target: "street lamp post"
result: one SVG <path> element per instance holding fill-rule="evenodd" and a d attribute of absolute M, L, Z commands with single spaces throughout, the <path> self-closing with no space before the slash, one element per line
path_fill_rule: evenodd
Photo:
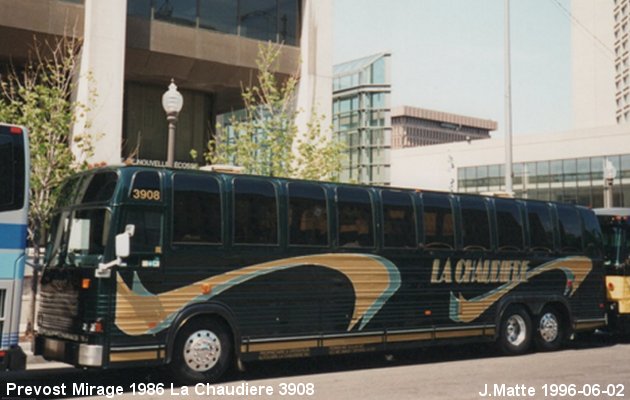
<path fill-rule="evenodd" d="M 168 126 L 168 138 L 167 161 L 166 163 L 168 167 L 173 167 L 174 163 L 175 141 L 175 129 L 178 116 L 183 106 L 183 98 L 180 92 L 178 91 L 173 78 L 167 91 L 162 95 L 162 106 L 167 116 Z"/>
<path fill-rule="evenodd" d="M 505 81 L 505 124 L 506 128 L 505 139 L 505 190 L 509 195 L 513 195 L 513 182 L 512 137 L 512 114 L 511 91 L 511 66 L 510 33 L 510 0 L 505 0 L 505 8 L 504 12 L 505 26 L 504 31 L 505 37 L 504 41 L 505 51 L 504 57 Z"/>
<path fill-rule="evenodd" d="M 616 169 L 610 160 L 606 159 L 604 161 L 604 207 L 609 208 L 613 207 L 613 188 L 614 180 L 616 176 Z"/>

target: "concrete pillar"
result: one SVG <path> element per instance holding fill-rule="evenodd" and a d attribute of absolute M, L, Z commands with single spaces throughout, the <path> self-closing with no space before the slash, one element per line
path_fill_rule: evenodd
<path fill-rule="evenodd" d="M 300 132 L 305 132 L 307 124 L 311 116 L 311 111 L 315 110 L 319 116 L 323 114 L 327 117 L 322 126 L 327 129 L 331 124 L 332 102 L 332 0 L 303 0 L 301 43 L 300 47 L 301 53 L 300 80 L 298 88 L 297 107 L 302 111 L 296 121 Z"/>
<path fill-rule="evenodd" d="M 93 136 L 94 154 L 89 158 L 75 145 L 74 150 L 80 160 L 86 160 L 91 163 L 121 164 L 121 151 L 123 112 L 124 67 L 126 40 L 127 0 L 85 0 L 84 42 L 81 55 L 80 68 L 76 93 L 76 100 L 90 109 L 85 115 L 80 115 L 73 128 L 74 137 L 88 133 Z"/>

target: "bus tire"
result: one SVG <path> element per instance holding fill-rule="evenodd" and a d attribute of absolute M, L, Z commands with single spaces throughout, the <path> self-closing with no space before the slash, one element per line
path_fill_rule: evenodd
<path fill-rule="evenodd" d="M 230 332 L 226 324 L 215 318 L 197 318 L 186 324 L 178 333 L 175 341 L 171 365 L 171 369 L 178 381 L 187 384 L 202 382 L 214 382 L 220 378 L 229 367 L 232 359 L 233 349 Z"/>
<path fill-rule="evenodd" d="M 537 319 L 535 339 L 537 349 L 544 351 L 552 351 L 557 350 L 561 346 L 565 336 L 565 332 L 562 315 L 555 307 L 545 306 Z"/>
<path fill-rule="evenodd" d="M 513 355 L 517 355 L 522 354 L 528 351 L 530 347 L 532 338 L 532 325 L 530 316 L 522 306 L 510 306 L 504 313 L 501 320 L 498 340 L 500 348 L 504 354 Z"/>

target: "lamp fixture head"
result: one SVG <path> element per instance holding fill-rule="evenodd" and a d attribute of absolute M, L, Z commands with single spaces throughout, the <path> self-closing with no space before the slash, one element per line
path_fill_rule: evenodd
<path fill-rule="evenodd" d="M 177 116 L 181 110 L 184 102 L 183 97 L 179 91 L 178 91 L 173 79 L 172 79 L 167 91 L 163 95 L 162 100 L 162 104 L 163 108 L 167 115 L 172 115 Z"/>

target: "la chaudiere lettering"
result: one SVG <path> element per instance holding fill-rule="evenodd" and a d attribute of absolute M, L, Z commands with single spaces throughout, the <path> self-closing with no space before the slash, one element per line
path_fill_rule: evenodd
<path fill-rule="evenodd" d="M 269 396 L 274 394 L 274 389 L 272 386 L 260 385 L 253 385 L 243 382 L 237 385 L 215 385 L 200 383 L 196 384 L 192 389 L 186 386 L 171 389 L 171 395 L 186 395 L 193 394 L 199 396 Z"/>
<path fill-rule="evenodd" d="M 525 260 L 503 260 L 461 259 L 456 262 L 452 262 L 450 258 L 443 261 L 436 259 L 433 262 L 431 277 L 431 284 L 450 283 L 494 283 L 525 282 L 527 279 L 527 274 L 529 267 L 529 261 Z"/>

